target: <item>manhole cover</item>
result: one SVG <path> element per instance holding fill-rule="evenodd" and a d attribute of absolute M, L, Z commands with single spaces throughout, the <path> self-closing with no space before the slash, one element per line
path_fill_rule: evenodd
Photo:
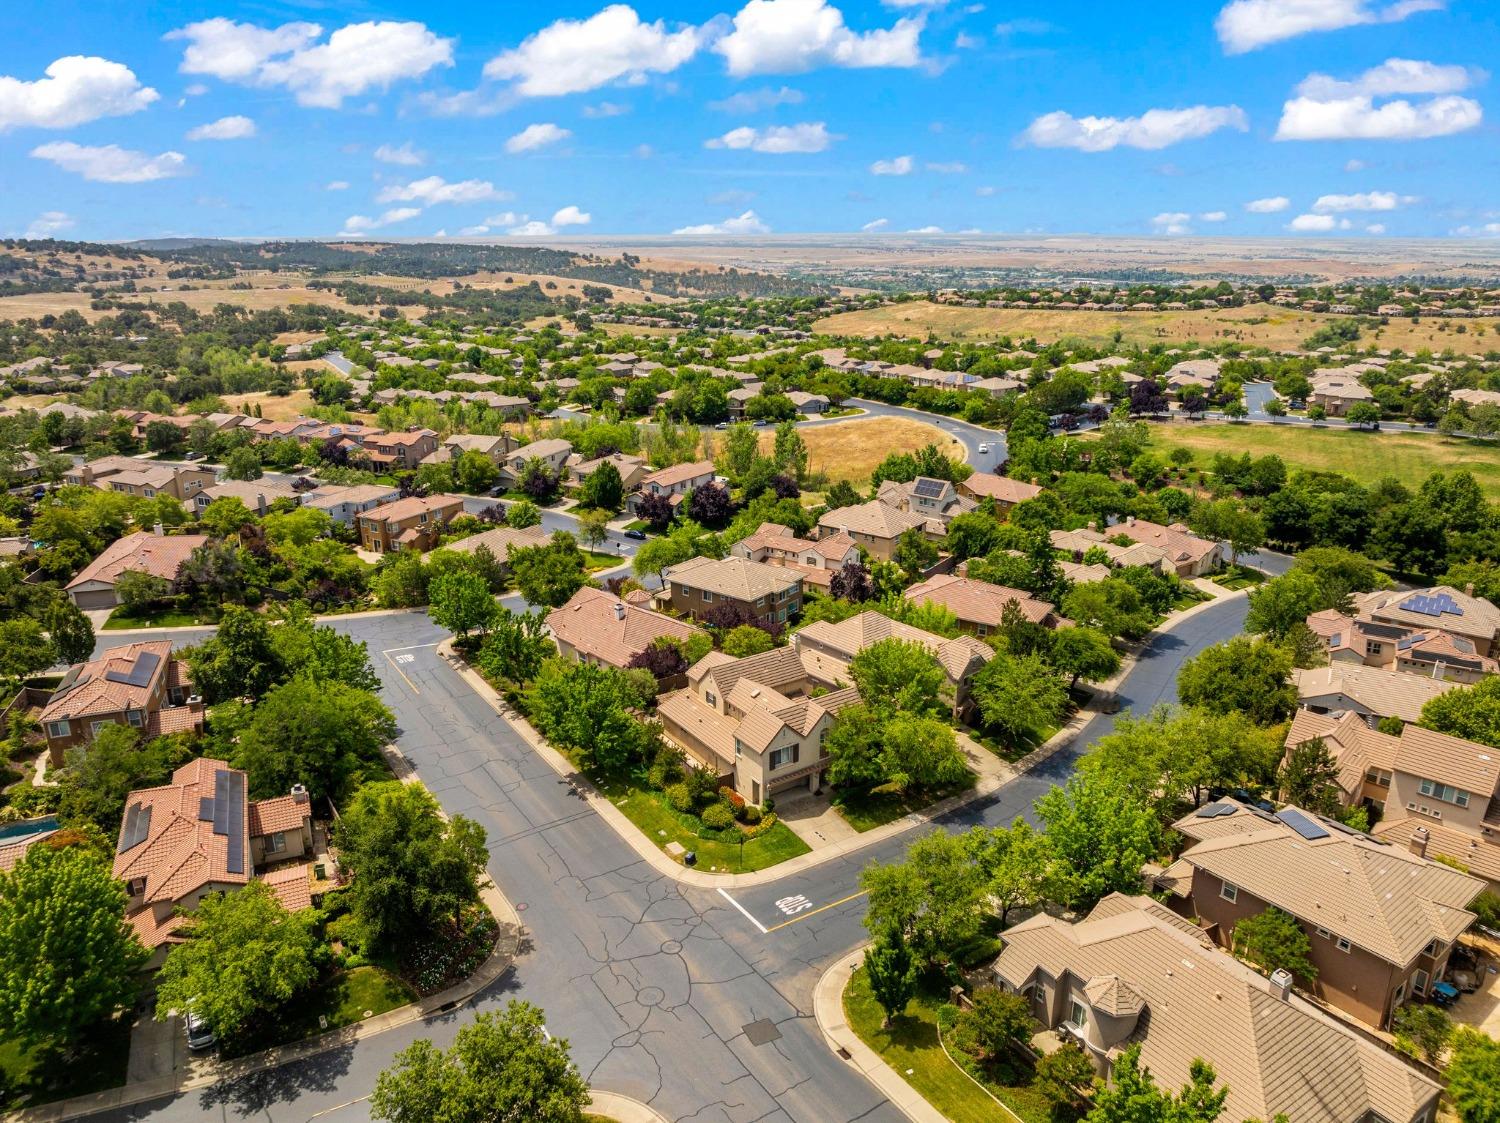
<path fill-rule="evenodd" d="M 515 906 L 517 912 L 523 912 L 527 910 L 528 906 L 527 902 L 518 902 Z"/>
<path fill-rule="evenodd" d="M 661 952 L 671 955 L 679 953 L 682 949 L 682 944 L 676 940 L 669 939 L 663 942 L 660 947 Z"/>
<path fill-rule="evenodd" d="M 660 987 L 648 986 L 638 992 L 637 1000 L 641 1005 L 651 1007 L 659 1005 L 665 999 L 665 993 Z"/>
<path fill-rule="evenodd" d="M 742 1029 L 751 1044 L 758 1047 L 780 1039 L 782 1035 L 774 1023 L 767 1018 L 743 1025 Z"/>

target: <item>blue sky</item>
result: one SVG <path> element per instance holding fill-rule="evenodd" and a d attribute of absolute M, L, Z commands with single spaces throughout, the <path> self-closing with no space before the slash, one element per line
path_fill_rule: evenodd
<path fill-rule="evenodd" d="M 0 234 L 105 239 L 174 235 L 431 237 L 456 236 L 958 231 L 1375 238 L 1500 236 L 1500 106 L 1484 62 L 1500 56 L 1500 20 L 1493 0 L 1208 0 L 1017 5 L 957 0 L 741 0 L 737 3 L 544 4 L 199 0 L 178 4 L 102 4 L 95 0 L 9 0 L 0 18 Z"/>

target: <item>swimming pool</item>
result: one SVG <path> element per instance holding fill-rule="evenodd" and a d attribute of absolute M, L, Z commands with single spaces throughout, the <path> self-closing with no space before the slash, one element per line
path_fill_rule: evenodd
<path fill-rule="evenodd" d="M 0 826 L 0 844 L 15 842 L 34 835 L 48 833 L 56 830 L 59 824 L 56 816 L 48 816 L 40 818 Z"/>

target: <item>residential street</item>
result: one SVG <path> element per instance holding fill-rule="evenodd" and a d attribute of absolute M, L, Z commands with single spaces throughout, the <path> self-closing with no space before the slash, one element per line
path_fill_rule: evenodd
<path fill-rule="evenodd" d="M 787 880 L 731 894 L 753 922 L 719 892 L 681 888 L 643 862 L 435 654 L 444 633 L 418 612 L 334 620 L 336 628 L 367 642 L 401 729 L 398 745 L 449 812 L 470 815 L 488 831 L 491 876 L 521 912 L 530 937 L 513 973 L 475 1003 L 480 1011 L 522 996 L 546 1008 L 551 1030 L 571 1039 L 577 1063 L 592 1084 L 652 1103 L 669 1118 L 746 1123 L 751 1120 L 899 1120 L 902 1115 L 825 1046 L 811 1015 L 812 984 L 830 960 L 863 940 L 857 873 L 869 860 L 895 858 L 913 837 L 909 834 Z M 468 1011 L 403 1027 L 327 1054 L 238 1082 L 95 1118 L 177 1120 L 261 1118 L 276 1121 L 367 1119 L 363 1098 L 396 1052 L 419 1036 L 450 1042 Z M 1125 705 L 1139 710 L 1172 698 L 1176 671 L 1183 659 L 1241 630 L 1246 601 L 1236 597 L 1204 609 L 1153 641 L 1119 689 Z M 945 827 L 1002 823 L 1023 812 L 1046 786 L 1065 777 L 1085 745 L 1112 727 L 1114 717 L 1098 716 L 1045 767 L 954 815 Z M 749 1043 L 744 1026 L 768 1020 L 781 1037 L 759 1047 Z M 164 633 L 184 645 L 204 632 Z"/>

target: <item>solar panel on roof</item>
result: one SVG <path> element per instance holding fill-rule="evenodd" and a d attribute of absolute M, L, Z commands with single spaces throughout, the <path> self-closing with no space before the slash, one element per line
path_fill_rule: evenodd
<path fill-rule="evenodd" d="M 129 672 L 108 671 L 105 676 L 107 680 L 139 687 L 147 686 L 160 663 L 160 656 L 153 652 L 139 652 Z"/>
<path fill-rule="evenodd" d="M 926 478 L 918 478 L 914 483 L 913 490 L 914 494 L 923 498 L 936 498 L 942 494 L 945 486 L 943 481 Z"/>
<path fill-rule="evenodd" d="M 201 821 L 211 821 L 214 816 L 215 800 L 211 797 L 201 797 L 199 803 L 198 819 Z"/>
<path fill-rule="evenodd" d="M 231 873 L 239 874 L 245 872 L 245 818 L 246 806 L 244 773 L 236 772 L 221 773 L 229 778 L 229 803 L 226 869 Z"/>
<path fill-rule="evenodd" d="M 224 835 L 228 832 L 228 824 L 227 817 L 230 805 L 229 790 L 229 779 L 230 773 L 226 770 L 220 770 L 215 775 L 215 787 L 213 801 L 214 805 L 212 818 L 213 824 L 213 834 Z"/>
<path fill-rule="evenodd" d="M 152 809 L 150 805 L 137 802 L 130 804 L 127 808 L 118 851 L 122 853 L 138 845 L 145 840 L 149 833 Z"/>
<path fill-rule="evenodd" d="M 1323 826 L 1295 808 L 1287 808 L 1275 813 L 1278 819 L 1293 830 L 1304 839 L 1312 840 L 1329 837 L 1329 831 Z"/>
<path fill-rule="evenodd" d="M 1213 802 L 1202 807 L 1195 813 L 1198 818 L 1215 818 L 1233 814 L 1236 809 L 1232 804 L 1221 802 Z"/>

